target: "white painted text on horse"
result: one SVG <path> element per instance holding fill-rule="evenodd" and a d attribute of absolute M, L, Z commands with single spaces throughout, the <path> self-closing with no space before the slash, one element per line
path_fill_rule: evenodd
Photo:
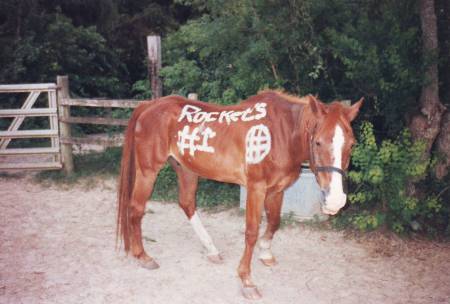
<path fill-rule="evenodd" d="M 204 128 L 204 126 L 196 127 L 190 132 L 189 126 L 184 126 L 183 130 L 178 132 L 178 138 L 177 145 L 181 154 L 184 155 L 184 150 L 189 148 L 189 155 L 194 156 L 195 151 L 201 151 L 205 152 L 214 153 L 214 147 L 208 146 L 208 140 L 216 136 L 216 134 L 210 127 Z"/>
<path fill-rule="evenodd" d="M 184 106 L 178 119 L 178 123 L 184 120 L 190 122 L 198 123 L 218 121 L 220 123 L 226 122 L 228 124 L 241 120 L 242 121 L 247 121 L 258 120 L 265 117 L 267 113 L 266 106 L 268 105 L 265 103 L 256 103 L 253 107 L 249 107 L 243 111 L 235 111 L 205 112 L 199 107 L 189 104 Z"/>

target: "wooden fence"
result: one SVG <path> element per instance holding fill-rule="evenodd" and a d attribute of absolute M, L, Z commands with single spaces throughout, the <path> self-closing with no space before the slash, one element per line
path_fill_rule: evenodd
<path fill-rule="evenodd" d="M 74 106 L 83 107 L 121 108 L 136 108 L 141 100 L 127 99 L 99 99 L 71 98 L 69 92 L 69 80 L 67 76 L 57 76 L 58 94 L 59 116 L 61 151 L 62 157 L 66 174 L 70 174 L 74 171 L 73 160 L 73 145 L 92 144 L 99 145 L 104 147 L 121 146 L 124 138 L 122 133 L 112 135 L 106 138 L 75 137 L 71 135 L 71 125 L 76 124 L 91 124 L 115 126 L 127 126 L 129 119 L 119 119 L 107 117 L 75 117 L 70 115 L 70 108 Z M 190 93 L 188 96 L 189 99 L 197 100 L 199 96 L 195 93 Z"/>
<path fill-rule="evenodd" d="M 71 135 L 71 125 L 76 124 L 90 124 L 116 126 L 127 126 L 129 119 L 119 119 L 107 117 L 77 117 L 71 116 L 70 108 L 74 106 L 81 107 L 123 108 L 135 108 L 139 104 L 139 100 L 123 99 L 97 99 L 71 98 L 69 92 L 69 80 L 67 76 L 57 76 L 58 94 L 59 116 L 60 131 L 61 152 L 64 165 L 64 169 L 67 174 L 71 174 L 74 170 L 73 163 L 73 145 L 80 144 L 95 144 L 105 146 L 118 146 L 122 144 L 123 140 L 122 134 L 118 134 L 105 138 L 75 137 Z"/>
<path fill-rule="evenodd" d="M 75 117 L 70 115 L 70 108 L 74 106 L 81 107 L 126 108 L 135 108 L 138 104 L 139 100 L 89 99 L 71 98 L 69 92 L 69 80 L 67 76 L 58 76 L 56 84 L 0 85 L 0 93 L 7 92 L 31 92 L 21 109 L 14 109 L 0 110 L 0 118 L 9 117 L 15 117 L 7 131 L 0 131 L 0 156 L 13 155 L 49 154 L 54 156 L 54 162 L 38 163 L 8 163 L 0 161 L 0 169 L 54 169 L 63 168 L 68 175 L 74 171 L 72 149 L 74 144 L 99 144 L 103 146 L 117 146 L 122 144 L 123 140 L 122 134 L 103 138 L 75 137 L 71 135 L 71 124 L 95 124 L 115 126 L 126 126 L 128 120 L 108 117 Z M 162 83 L 158 73 L 161 68 L 161 38 L 157 36 L 147 36 L 148 60 L 148 71 L 153 97 L 157 98 L 162 96 Z M 6 149 L 12 138 L 38 138 L 47 137 L 51 138 L 51 147 L 41 148 L 15 149 Z M 50 130 L 17 130 L 26 116 L 48 116 L 50 120 Z M 48 92 L 49 108 L 31 109 L 41 92 Z"/>
<path fill-rule="evenodd" d="M 25 101 L 20 109 L 0 109 L 0 118 L 14 117 L 6 131 L 0 131 L 0 155 L 3 159 L 0 163 L 0 170 L 23 169 L 58 169 L 62 168 L 60 153 L 56 92 L 57 88 L 56 84 L 52 83 L 44 83 L 40 84 L 26 84 L 0 85 L 0 93 L 29 93 Z M 50 147 L 14 148 L 7 148 L 12 139 L 23 139 L 26 138 L 50 138 Z M 26 117 L 42 117 L 48 117 L 49 121 L 49 129 L 29 130 L 19 130 Z M 48 107 L 33 108 L 38 98 L 42 93 L 47 94 L 48 102 Z M 37 155 L 43 155 L 44 159 L 32 160 L 30 156 Z M 23 159 L 18 162 L 10 159 L 14 156 L 18 156 Z M 3 160 L 7 157 L 7 161 Z"/>

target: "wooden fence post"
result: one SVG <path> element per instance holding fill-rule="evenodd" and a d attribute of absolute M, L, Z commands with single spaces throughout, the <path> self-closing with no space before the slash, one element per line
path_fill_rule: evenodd
<path fill-rule="evenodd" d="M 148 58 L 148 70 L 152 92 L 152 99 L 160 98 L 162 95 L 162 83 L 159 74 L 161 67 L 161 36 L 147 36 Z"/>
<path fill-rule="evenodd" d="M 67 99 L 70 97 L 69 88 L 69 81 L 68 76 L 57 76 L 58 96 L 58 106 L 59 116 L 60 136 L 63 138 L 71 138 L 71 128 L 69 123 L 64 122 L 64 119 L 68 119 L 70 116 L 70 106 L 60 104 L 62 99 Z M 72 149 L 72 144 L 65 143 L 61 143 L 61 153 L 64 171 L 68 175 L 72 174 L 74 170 L 73 158 Z"/>

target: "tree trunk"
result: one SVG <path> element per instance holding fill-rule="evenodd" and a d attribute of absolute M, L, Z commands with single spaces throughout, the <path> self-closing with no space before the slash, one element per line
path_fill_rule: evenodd
<path fill-rule="evenodd" d="M 444 115 L 442 121 L 441 131 L 436 141 L 436 150 L 438 154 L 439 159 L 435 171 L 436 177 L 439 179 L 443 179 L 448 173 L 448 169 L 450 166 L 450 113 L 448 110 Z"/>
<path fill-rule="evenodd" d="M 436 0 L 436 9 L 438 21 L 438 30 L 440 57 L 442 59 L 439 74 L 439 80 L 441 84 L 441 88 L 450 88 L 450 68 L 449 70 L 450 60 L 447 54 L 450 54 L 450 1 L 446 0 Z M 441 130 L 436 141 L 435 147 L 439 157 L 435 172 L 438 179 L 442 179 L 449 173 L 450 161 L 450 111 L 447 111 L 443 116 L 441 124 Z M 441 100 L 448 108 L 450 100 L 450 91 L 445 89 L 440 91 Z"/>
<path fill-rule="evenodd" d="M 427 68 L 425 72 L 425 83 L 422 88 L 420 99 L 420 112 L 413 116 L 409 127 L 411 131 L 413 138 L 425 141 L 426 145 L 426 149 L 424 157 L 430 156 L 431 149 L 441 129 L 441 121 L 445 108 L 439 98 L 438 67 L 436 58 Z M 425 56 L 430 55 L 437 56 L 438 50 L 437 22 L 434 4 L 434 0 L 419 0 L 420 8 L 420 16 L 422 32 L 423 52 Z"/>

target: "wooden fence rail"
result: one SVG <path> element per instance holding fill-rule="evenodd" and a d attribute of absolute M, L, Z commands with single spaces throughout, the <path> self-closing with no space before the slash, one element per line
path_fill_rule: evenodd
<path fill-rule="evenodd" d="M 38 116 L 36 117 L 45 116 L 56 117 L 57 115 L 57 109 L 55 108 L 35 108 L 33 109 L 16 109 L 0 110 L 0 118 L 9 117 L 24 116 L 29 117 L 33 117 Z"/>
<path fill-rule="evenodd" d="M 75 106 L 94 107 L 117 108 L 133 108 L 137 107 L 139 100 L 121 99 L 120 100 L 114 99 L 95 99 L 65 98 L 60 101 L 60 105 L 67 106 Z"/>
<path fill-rule="evenodd" d="M 60 134 L 61 152 L 64 164 L 64 169 L 66 174 L 70 174 L 74 171 L 73 162 L 73 145 L 89 144 L 100 145 L 105 147 L 120 146 L 123 142 L 123 134 L 115 134 L 107 138 L 89 137 L 75 137 L 71 135 L 71 125 L 76 124 L 87 124 L 117 126 L 127 126 L 129 119 L 120 119 L 108 117 L 87 117 L 71 116 L 71 107 L 90 107 L 113 108 L 134 108 L 138 106 L 140 100 L 124 99 L 119 100 L 115 99 L 96 99 L 74 98 L 70 98 L 69 89 L 69 80 L 67 76 L 57 76 L 57 82 L 59 90 L 58 92 Z"/>
<path fill-rule="evenodd" d="M 31 84 L 16 84 L 2 85 L 0 86 L 1 90 L 1 92 L 5 93 L 9 93 L 26 92 L 41 91 L 56 90 L 57 86 L 53 83 L 39 83 L 37 84 L 33 83 Z"/>

